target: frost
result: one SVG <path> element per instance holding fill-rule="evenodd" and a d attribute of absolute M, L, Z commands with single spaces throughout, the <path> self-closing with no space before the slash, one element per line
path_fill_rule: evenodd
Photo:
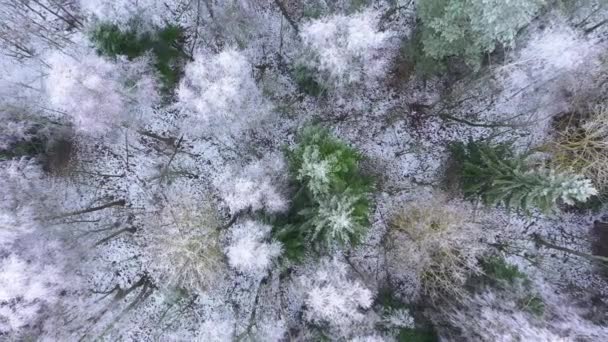
<path fill-rule="evenodd" d="M 28 324 L 33 324 L 37 316 L 44 305 L 51 303 L 55 300 L 56 294 L 52 286 L 56 286 L 62 280 L 57 271 L 49 267 L 42 267 L 33 263 L 25 261 L 13 254 L 11 254 L 6 257 L 0 259 L 0 332 L 10 332 Z"/>
<path fill-rule="evenodd" d="M 333 195 L 326 199 L 320 199 L 318 208 L 315 211 L 315 215 L 311 218 L 309 223 L 313 228 L 313 232 L 312 239 L 317 239 L 320 235 L 329 241 L 349 241 L 350 237 L 360 233 L 365 229 L 362 225 L 353 215 L 355 210 L 355 206 L 359 200 L 359 196 L 353 196 L 348 194 L 341 195 Z"/>
<path fill-rule="evenodd" d="M 553 24 L 545 31 L 533 37 L 520 52 L 520 63 L 536 65 L 535 72 L 549 74 L 559 71 L 561 72 L 574 70 L 586 61 L 587 57 L 594 54 L 596 49 L 594 42 L 586 39 L 575 31 L 565 26 Z"/>
<path fill-rule="evenodd" d="M 269 213 L 284 212 L 287 208 L 288 202 L 281 191 L 285 184 L 285 164 L 282 157 L 275 155 L 268 155 L 262 159 L 249 164 L 238 172 L 230 173 L 215 181 L 216 185 L 220 190 L 223 198 L 232 213 L 235 214 L 248 209 L 254 211 L 264 210 Z"/>
<path fill-rule="evenodd" d="M 399 310 L 394 310 L 387 315 L 383 317 L 383 323 L 388 326 L 392 327 L 405 328 L 414 328 L 415 324 L 414 319 L 408 309 L 397 309 Z"/>
<path fill-rule="evenodd" d="M 282 341 L 287 332 L 286 322 L 282 319 L 274 320 L 266 319 L 261 322 L 257 323 L 254 329 L 252 337 L 253 341 L 264 341 L 275 342 Z"/>
<path fill-rule="evenodd" d="M 204 342 L 204 341 L 215 342 L 230 342 L 234 340 L 234 322 L 227 320 L 208 320 L 203 323 L 198 329 L 199 333 L 197 336 L 197 341 Z"/>
<path fill-rule="evenodd" d="M 51 103 L 56 109 L 66 112 L 73 120 L 77 128 L 83 132 L 90 134 L 100 134 L 117 125 L 134 123 L 149 113 L 145 110 L 155 104 L 158 99 L 155 82 L 144 73 L 146 62 L 142 59 L 130 64 L 121 59 L 117 65 L 90 52 L 81 56 L 77 59 L 58 52 L 51 55 L 48 60 L 51 70 L 46 82 L 46 88 Z"/>
<path fill-rule="evenodd" d="M 218 285 L 222 279 L 224 266 L 223 257 L 219 242 L 219 216 L 216 209 L 205 195 L 188 197 L 182 196 L 185 192 L 190 190 L 187 183 L 176 183 L 165 194 L 167 201 L 162 203 L 158 213 L 148 219 L 149 238 L 147 251 L 151 265 L 161 284 L 165 287 L 175 286 L 191 290 L 204 291 Z"/>
<path fill-rule="evenodd" d="M 163 25 L 168 12 L 167 9 L 172 9 L 178 6 L 180 1 L 169 2 L 162 0 L 79 0 L 82 8 L 85 12 L 91 14 L 101 21 L 107 21 L 120 24 L 124 24 L 135 17 L 144 19 L 155 25 Z"/>
<path fill-rule="evenodd" d="M 315 323 L 328 323 L 339 331 L 345 332 L 351 325 L 356 324 L 364 319 L 364 315 L 360 310 L 370 308 L 373 302 L 373 296 L 372 292 L 363 286 L 360 282 L 349 280 L 347 274 L 346 265 L 334 259 L 330 261 L 325 260 L 320 268 L 312 279 L 304 279 L 309 288 L 305 302 L 306 307 L 305 316 L 306 320 Z"/>
<path fill-rule="evenodd" d="M 252 221 L 248 221 L 234 226 L 231 233 L 232 237 L 230 246 L 227 248 L 226 253 L 230 265 L 239 271 L 254 275 L 260 274 L 270 267 L 273 260 L 281 254 L 282 249 L 280 243 L 274 241 L 268 242 L 269 237 L 272 227 Z"/>
<path fill-rule="evenodd" d="M 450 0 L 446 1 L 432 0 L 418 1 L 418 16 L 424 25 L 422 35 L 425 54 L 435 59 L 439 60 L 455 55 L 464 58 L 469 65 L 477 69 L 481 66 L 481 54 L 493 52 L 497 44 L 502 44 L 508 47 L 512 46 L 516 35 L 521 28 L 530 22 L 536 13 L 541 9 L 545 2 L 544 0 L 511 0 L 507 1 L 497 0 L 470 1 Z"/>
<path fill-rule="evenodd" d="M 301 30 L 301 36 L 303 41 L 313 53 L 316 58 L 304 61 L 314 67 L 329 75 L 330 80 L 338 84 L 346 84 L 368 80 L 374 80 L 382 76 L 386 73 L 390 56 L 394 46 L 390 41 L 393 34 L 387 31 L 382 32 L 378 28 L 380 13 L 371 10 L 367 10 L 350 16 L 338 15 L 315 20 L 305 24 Z"/>
<path fill-rule="evenodd" d="M 552 203 L 576 205 L 551 217 L 535 211 L 531 217 L 462 201 L 448 165 L 448 144 L 467 139 L 513 141 L 522 152 L 542 150 L 561 120 L 549 120 L 559 114 L 576 113 L 585 122 L 589 107 L 606 101 L 606 11 L 597 0 L 576 2 L 577 18 L 559 14 L 553 2 L 535 0 L 255 1 L 175 0 L 0 0 L 0 263 L 0 339 L 54 341 L 98 340 L 127 341 L 393 341 L 421 333 L 430 325 L 444 340 L 607 340 L 602 303 L 608 284 L 593 261 L 600 255 L 603 237 L 591 236 L 589 227 L 603 215 L 588 212 L 578 203 L 597 193 L 588 181 L 570 172 L 596 180 L 576 167 L 557 168 L 548 176 Z M 542 318 L 523 310 L 519 299 L 495 289 L 471 296 L 471 287 L 484 280 L 479 261 L 488 253 L 495 254 L 498 248 L 531 276 L 551 280 L 551 287 L 535 289 L 547 308 Z M 108 51 L 142 51 L 126 42 L 142 42 L 155 48 L 139 58 L 99 56 L 90 31 L 102 24 L 120 29 L 125 35 L 107 37 Z M 424 80 L 416 68 L 426 45 L 447 56 L 441 73 Z M 461 61 L 481 50 L 482 67 L 474 74 Z M 61 172 L 52 165 L 65 139 L 67 151 Z M 158 90 L 158 77 L 166 81 L 168 67 L 177 88 Z M 429 3 L 438 20 L 428 23 L 420 18 Z M 321 86 L 317 97 L 306 90 L 301 79 Z M 446 34 L 429 37 L 429 26 Z M 151 38 L 129 36 L 130 28 Z M 574 134 L 589 127 L 578 122 Z M 449 199 L 436 190 L 445 186 Z M 549 150 L 547 163 L 557 159 Z"/>
<path fill-rule="evenodd" d="M 298 172 L 297 179 L 303 181 L 308 179 L 308 185 L 312 193 L 316 196 L 327 194 L 329 190 L 331 174 L 335 171 L 338 163 L 338 159 L 335 155 L 331 155 L 326 158 L 321 157 L 317 146 L 306 146 L 302 158 L 302 165 Z"/>
<path fill-rule="evenodd" d="M 242 53 L 233 49 L 228 49 L 218 54 L 210 56 L 200 53 L 194 56 L 194 61 L 189 63 L 185 69 L 185 74 L 177 91 L 179 102 L 178 106 L 190 115 L 184 123 L 183 130 L 194 137 L 199 137 L 206 134 L 217 134 L 221 137 L 226 134 L 235 138 L 244 131 L 257 125 L 262 119 L 268 115 L 271 109 L 252 77 L 252 66 Z"/>
<path fill-rule="evenodd" d="M 552 319 L 544 321 L 523 310 L 521 306 L 514 302 L 512 298 L 492 291 L 486 291 L 467 300 L 464 307 L 453 311 L 449 315 L 453 325 L 461 328 L 467 340 L 472 339 L 508 341 L 514 340 L 545 341 L 549 342 L 553 341 L 587 339 L 596 340 L 605 340 L 608 336 L 608 331 L 605 327 L 596 325 L 584 319 L 570 303 L 564 302 L 563 298 L 559 299 L 553 294 L 542 291 L 542 299 L 546 310 L 551 311 Z"/>
<path fill-rule="evenodd" d="M 380 336 L 376 335 L 368 335 L 370 336 L 358 337 L 354 338 L 349 341 L 351 342 L 382 342 L 386 341 L 386 339 Z"/>
<path fill-rule="evenodd" d="M 559 174 L 552 171 L 549 175 L 549 182 L 557 185 L 559 189 L 555 191 L 558 192 L 562 201 L 569 205 L 574 205 L 578 202 L 584 203 L 592 196 L 598 195 L 598 191 L 593 186 L 590 180 L 585 179 L 581 176 L 572 176 L 565 174 Z"/>

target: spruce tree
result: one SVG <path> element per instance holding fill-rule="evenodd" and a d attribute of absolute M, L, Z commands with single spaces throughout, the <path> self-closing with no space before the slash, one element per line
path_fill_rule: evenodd
<path fill-rule="evenodd" d="M 526 156 L 516 156 L 512 153 L 508 144 L 491 145 L 487 143 L 469 141 L 467 144 L 456 144 L 453 149 L 455 158 L 460 161 L 462 186 L 465 196 L 470 198 L 479 197 L 487 204 L 503 204 L 508 208 L 514 208 L 526 211 L 532 207 L 539 209 L 544 212 L 554 211 L 559 203 L 573 205 L 579 202 L 584 202 L 592 196 L 597 195 L 597 191 L 588 180 L 579 175 L 567 173 L 559 173 L 553 170 L 540 167 L 530 166 L 526 161 Z"/>

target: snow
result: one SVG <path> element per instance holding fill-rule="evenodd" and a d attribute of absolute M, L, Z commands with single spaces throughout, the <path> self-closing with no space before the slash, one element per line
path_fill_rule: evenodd
<path fill-rule="evenodd" d="M 226 252 L 230 266 L 240 271 L 254 274 L 258 274 L 266 270 L 271 266 L 271 262 L 281 254 L 281 244 L 273 241 L 267 242 L 263 240 L 268 240 L 272 227 L 270 226 L 251 221 L 247 221 L 232 228 L 232 241 Z"/>

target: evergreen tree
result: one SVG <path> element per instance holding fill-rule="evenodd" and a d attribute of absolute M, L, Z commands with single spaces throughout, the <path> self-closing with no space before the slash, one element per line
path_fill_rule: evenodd
<path fill-rule="evenodd" d="M 514 156 L 507 143 L 494 146 L 484 143 L 470 141 L 466 144 L 457 144 L 454 148 L 455 158 L 461 162 L 463 191 L 466 197 L 480 197 L 486 204 L 494 204 L 503 203 L 506 207 L 526 210 L 532 206 L 546 212 L 554 210 L 559 202 L 574 206 L 577 202 L 584 202 L 592 196 L 597 194 L 590 181 L 581 176 L 567 173 L 559 173 L 553 170 L 532 167 L 527 164 L 524 156 Z"/>
<path fill-rule="evenodd" d="M 292 206 L 287 224 L 278 231 L 278 236 L 285 245 L 287 254 L 301 248 L 309 242 L 318 243 L 326 247 L 330 247 L 336 244 L 355 244 L 368 227 L 368 217 L 370 209 L 369 196 L 371 189 L 371 182 L 360 173 L 359 166 L 362 156 L 355 150 L 331 135 L 327 130 L 316 127 L 309 127 L 301 133 L 299 145 L 287 153 L 292 178 L 299 189 L 292 200 Z"/>
<path fill-rule="evenodd" d="M 423 50 L 426 56 L 436 60 L 442 60 L 447 57 L 454 56 L 461 57 L 470 66 L 476 69 L 480 67 L 482 54 L 493 52 L 497 44 L 508 46 L 513 44 L 517 32 L 531 20 L 544 4 L 545 0 L 512 0 L 508 1 L 500 0 L 418 0 L 417 5 L 417 12 L 422 25 L 422 33 Z"/>

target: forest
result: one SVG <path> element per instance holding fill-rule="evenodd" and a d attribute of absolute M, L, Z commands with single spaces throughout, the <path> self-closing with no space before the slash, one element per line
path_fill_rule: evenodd
<path fill-rule="evenodd" d="M 168 342 L 176 341 L 529 342 L 608 342 L 608 0 L 0 0 L 0 341 L 99 341 Z"/>

